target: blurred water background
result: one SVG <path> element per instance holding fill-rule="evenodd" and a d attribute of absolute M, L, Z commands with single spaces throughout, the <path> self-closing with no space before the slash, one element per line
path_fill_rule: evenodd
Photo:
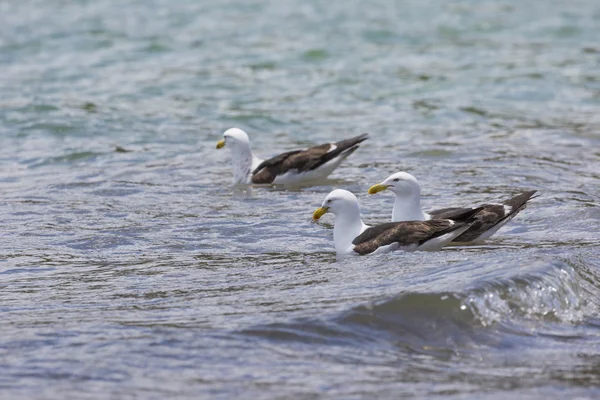
<path fill-rule="evenodd" d="M 598 1 L 435 0 L 289 1 L 96 0 L 92 1 L 24 0 L 0 2 L 0 371 L 0 397 L 8 399 L 322 398 L 598 398 L 600 394 L 600 5 Z M 314 225 L 310 214 L 332 188 L 346 188 L 358 194 L 366 223 L 386 222 L 391 217 L 392 195 L 367 196 L 367 187 L 400 170 L 408 170 L 421 180 L 425 208 L 499 201 L 523 190 L 538 189 L 541 195 L 485 245 L 445 249 L 435 253 L 402 253 L 337 261 L 333 248 L 331 215 Z M 241 191 L 233 188 L 229 152 L 213 149 L 224 130 L 235 125 L 250 133 L 255 151 L 262 156 L 368 132 L 372 137 L 323 184 L 291 190 L 277 187 Z"/>

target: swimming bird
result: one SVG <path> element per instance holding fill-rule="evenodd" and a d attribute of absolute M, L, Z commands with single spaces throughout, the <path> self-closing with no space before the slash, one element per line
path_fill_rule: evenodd
<path fill-rule="evenodd" d="M 424 221 L 451 218 L 457 214 L 461 214 L 473 208 L 461 208 L 457 207 L 435 210 L 427 213 L 422 211 L 420 203 L 420 184 L 414 176 L 406 172 L 399 172 L 390 176 L 382 182 L 373 186 L 367 191 L 370 195 L 389 189 L 395 194 L 395 201 L 392 216 L 392 221 L 406 221 L 413 220 Z M 478 207 L 484 209 L 476 215 L 476 220 L 467 231 L 452 241 L 456 243 L 480 243 L 489 238 L 526 207 L 527 203 L 537 191 L 533 190 L 524 192 L 499 204 L 482 204 Z"/>
<path fill-rule="evenodd" d="M 360 216 L 360 210 L 358 201 L 355 195 L 346 190 L 336 189 L 328 194 L 319 208 L 314 211 L 313 220 L 317 220 L 329 212 L 335 214 L 334 233 L 333 231 L 335 248 L 338 255 L 365 254 L 378 254 L 398 250 L 410 251 L 421 250 L 431 251 L 438 250 L 466 231 L 475 220 L 475 215 L 482 209 L 470 209 L 461 214 L 456 214 L 452 219 L 437 219 L 426 221 L 414 221 L 386 223 L 370 227 L 364 224 Z"/>
<path fill-rule="evenodd" d="M 219 149 L 225 146 L 230 147 L 234 174 L 234 184 L 297 184 L 326 178 L 351 154 L 358 148 L 360 143 L 368 138 L 368 133 L 334 143 L 326 143 L 303 150 L 288 151 L 266 160 L 261 159 L 252 153 L 249 137 L 246 132 L 238 128 L 231 128 L 223 133 L 223 139 L 218 141 L 216 148 Z"/>

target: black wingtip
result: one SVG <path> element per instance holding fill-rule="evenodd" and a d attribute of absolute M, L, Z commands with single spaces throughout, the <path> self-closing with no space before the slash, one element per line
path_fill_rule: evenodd
<path fill-rule="evenodd" d="M 369 137 L 369 133 L 363 133 L 363 134 L 347 139 L 342 140 L 335 143 L 335 144 L 338 148 L 342 149 L 342 151 L 346 149 L 354 146 L 368 139 Z"/>
<path fill-rule="evenodd" d="M 513 207 L 514 210 L 518 209 L 524 205 L 530 200 L 534 198 L 539 197 L 539 194 L 536 196 L 537 190 L 527 191 L 523 192 L 516 196 L 505 201 L 503 204 L 509 206 Z"/>
<path fill-rule="evenodd" d="M 348 139 L 352 141 L 356 144 L 358 144 L 368 139 L 370 135 L 369 133 L 364 133 L 362 134 L 350 139 Z"/>

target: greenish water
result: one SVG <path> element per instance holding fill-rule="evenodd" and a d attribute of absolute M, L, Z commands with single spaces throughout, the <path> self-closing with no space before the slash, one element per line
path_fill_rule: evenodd
<path fill-rule="evenodd" d="M 0 3 L 0 216 L 2 224 L 0 239 L 0 398 L 407 398 L 596 398 L 600 396 L 600 228 L 600 3 L 593 1 L 350 1 L 333 4 L 323 1 L 41 1 Z M 483 246 L 451 248 L 435 253 L 403 253 L 336 261 L 330 217 L 313 224 L 310 215 L 333 187 L 358 193 L 366 223 L 388 221 L 393 203 L 390 195 L 366 196 L 367 187 L 400 170 L 408 170 L 421 180 L 425 208 L 499 201 L 522 190 L 537 189 L 541 196 Z M 367 132 L 372 136 L 322 185 L 300 189 L 256 188 L 249 192 L 233 189 L 229 153 L 213 149 L 222 132 L 233 125 L 249 132 L 256 152 L 264 157 L 295 148 Z"/>

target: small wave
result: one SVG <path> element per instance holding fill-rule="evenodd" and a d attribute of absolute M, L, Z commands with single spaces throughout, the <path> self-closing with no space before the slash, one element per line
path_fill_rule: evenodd
<path fill-rule="evenodd" d="M 505 339 L 507 334 L 524 338 L 540 333 L 545 335 L 566 337 L 576 335 L 571 328 L 585 320 L 588 313 L 581 292 L 581 278 L 572 266 L 561 262 L 541 263 L 522 275 L 500 279 L 486 279 L 460 291 L 425 293 L 403 293 L 393 297 L 354 307 L 331 317 L 304 319 L 255 327 L 242 333 L 266 338 L 270 340 L 333 345 L 370 345 L 383 342 L 407 351 L 443 354 L 463 351 L 483 345 L 495 348 L 504 348 L 515 341 Z"/>
<path fill-rule="evenodd" d="M 470 291 L 464 296 L 461 307 L 470 309 L 481 324 L 487 326 L 497 322 L 518 319 L 571 323 L 576 323 L 583 320 L 585 314 L 581 301 L 579 279 L 577 274 L 573 267 L 563 263 L 554 263 L 555 268 L 545 269 L 538 272 L 496 281 L 488 282 Z"/>

